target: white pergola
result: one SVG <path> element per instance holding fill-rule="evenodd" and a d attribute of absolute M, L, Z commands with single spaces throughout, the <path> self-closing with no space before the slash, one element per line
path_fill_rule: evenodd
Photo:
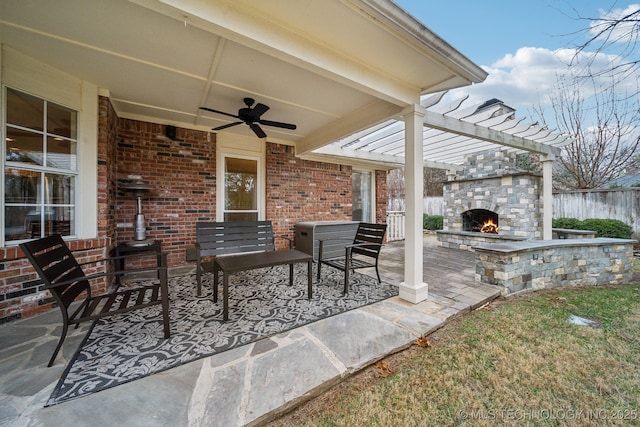
<path fill-rule="evenodd" d="M 422 282 L 423 261 L 422 252 L 422 197 L 423 191 L 422 170 L 424 166 L 454 170 L 461 169 L 467 155 L 490 150 L 504 150 L 519 153 L 529 152 L 539 154 L 543 165 L 543 238 L 549 241 L 552 237 L 552 163 L 562 147 L 571 142 L 570 138 L 534 123 L 525 122 L 523 118 L 515 118 L 515 111 L 495 100 L 462 108 L 467 97 L 446 103 L 442 101 L 446 91 L 425 97 L 415 108 L 405 110 L 401 120 L 389 120 L 323 147 L 314 150 L 310 157 L 320 156 L 357 158 L 362 161 L 380 163 L 392 166 L 404 165 L 407 190 L 406 211 L 405 280 L 400 287 L 400 297 L 416 303 L 427 298 L 428 286 Z"/>

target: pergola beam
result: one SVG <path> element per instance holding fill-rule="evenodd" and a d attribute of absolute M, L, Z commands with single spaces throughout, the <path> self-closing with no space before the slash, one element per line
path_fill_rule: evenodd
<path fill-rule="evenodd" d="M 505 131 L 498 131 L 479 125 L 454 118 L 427 110 L 424 119 L 424 125 L 428 127 L 441 130 L 468 137 L 474 139 L 486 141 L 508 147 L 547 155 L 559 155 L 561 149 L 536 142 L 532 140 L 510 134 Z"/>

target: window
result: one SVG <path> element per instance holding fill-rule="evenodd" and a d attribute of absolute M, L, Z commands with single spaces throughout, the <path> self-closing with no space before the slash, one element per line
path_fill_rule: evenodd
<path fill-rule="evenodd" d="M 354 170 L 352 173 L 352 220 L 354 221 L 373 222 L 373 202 L 374 198 L 372 180 L 372 171 L 362 171 Z"/>
<path fill-rule="evenodd" d="M 224 190 L 224 221 L 254 221 L 258 220 L 258 196 L 259 192 L 258 181 L 258 160 L 247 158 L 225 157 Z"/>
<path fill-rule="evenodd" d="M 42 237 L 56 233 L 66 236 L 75 234 L 76 178 L 78 173 L 77 156 L 77 112 L 62 106 L 10 88 L 6 88 L 5 101 L 6 113 L 4 131 L 5 138 L 4 151 L 4 238 L 7 243 Z"/>

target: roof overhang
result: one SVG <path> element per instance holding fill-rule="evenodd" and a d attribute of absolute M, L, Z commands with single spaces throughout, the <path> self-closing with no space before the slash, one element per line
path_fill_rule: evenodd
<path fill-rule="evenodd" d="M 487 74 L 417 20 L 389 0 L 333 0 L 311 1 L 270 0 L 109 0 L 23 0 L 0 3 L 0 42 L 5 46 L 99 87 L 102 94 L 108 95 L 119 117 L 202 130 L 207 130 L 229 123 L 232 118 L 199 110 L 202 105 L 235 114 L 243 105 L 242 99 L 249 96 L 271 107 L 263 119 L 297 124 L 296 130 L 265 127 L 268 141 L 296 146 L 296 152 L 308 152 L 398 116 L 403 109 L 418 102 L 421 95 L 481 82 Z M 256 138 L 246 125 L 239 125 L 224 130 L 251 139 Z"/>

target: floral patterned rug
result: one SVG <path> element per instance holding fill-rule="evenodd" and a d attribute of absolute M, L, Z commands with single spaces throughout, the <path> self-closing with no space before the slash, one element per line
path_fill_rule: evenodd
<path fill-rule="evenodd" d="M 313 299 L 307 300 L 306 265 L 296 265 L 294 286 L 289 286 L 288 265 L 239 273 L 230 276 L 229 309 L 229 321 L 222 322 L 222 297 L 214 304 L 212 298 L 212 274 L 203 276 L 203 295 L 199 298 L 195 296 L 195 275 L 176 277 L 169 280 L 170 298 L 171 338 L 163 339 L 161 316 L 157 306 L 97 321 L 77 352 L 69 363 L 45 406 L 50 406 L 116 386 L 205 357 L 256 341 L 331 316 L 398 295 L 397 287 L 384 283 L 378 284 L 376 279 L 355 272 L 350 278 L 350 290 L 348 296 L 342 296 L 343 273 L 330 267 L 323 268 L 321 280 L 313 284 Z"/>

